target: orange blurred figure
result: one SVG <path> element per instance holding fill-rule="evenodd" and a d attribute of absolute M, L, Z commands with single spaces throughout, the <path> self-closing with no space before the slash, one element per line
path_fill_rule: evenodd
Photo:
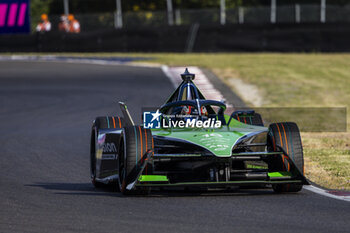
<path fill-rule="evenodd" d="M 51 24 L 49 20 L 48 19 L 48 15 L 46 14 L 42 14 L 41 17 L 41 22 L 37 25 L 36 30 L 38 32 L 47 32 L 51 30 Z"/>
<path fill-rule="evenodd" d="M 79 21 L 75 19 L 73 14 L 69 14 L 68 16 L 69 26 L 69 32 L 74 33 L 80 33 L 80 25 Z"/>

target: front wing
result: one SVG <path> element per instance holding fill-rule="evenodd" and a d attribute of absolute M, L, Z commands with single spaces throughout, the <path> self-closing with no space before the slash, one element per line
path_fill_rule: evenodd
<path fill-rule="evenodd" d="M 152 151 L 149 151 L 142 164 L 138 174 L 134 181 L 130 183 L 127 187 L 128 190 L 133 190 L 142 187 L 187 187 L 191 186 L 208 187 L 218 187 L 241 186 L 267 185 L 280 184 L 299 184 L 308 185 L 309 183 L 304 176 L 295 165 L 288 155 L 280 148 L 282 152 L 248 152 L 233 154 L 230 159 L 237 160 L 257 160 L 267 156 L 281 155 L 284 154 L 286 159 L 290 162 L 291 168 L 289 172 L 284 171 L 278 172 L 266 172 L 265 177 L 264 175 L 256 176 L 255 180 L 253 175 L 250 179 L 234 180 L 202 182 L 193 182 L 189 181 L 185 182 L 171 182 L 166 175 L 148 175 L 144 173 L 146 167 L 153 164 L 154 160 L 178 157 L 180 155 L 175 155 L 153 154 Z M 190 155 L 186 158 L 193 158 L 198 156 Z M 183 155 L 181 156 L 184 158 L 187 156 Z"/>

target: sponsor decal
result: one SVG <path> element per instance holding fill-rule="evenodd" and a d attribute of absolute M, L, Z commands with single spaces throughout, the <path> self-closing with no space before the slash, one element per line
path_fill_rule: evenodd
<path fill-rule="evenodd" d="M 144 124 L 144 128 L 150 128 L 157 129 L 161 128 L 161 122 L 160 118 L 162 114 L 158 112 L 160 111 L 158 110 L 155 112 L 144 112 L 143 114 Z"/>
<path fill-rule="evenodd" d="M 183 119 L 172 120 L 172 118 L 167 119 L 167 120 L 163 118 L 162 124 L 162 128 L 209 128 L 220 128 L 221 126 L 221 121 L 219 121 L 215 119 L 210 118 L 205 120 L 200 120 L 193 118 L 187 117 Z"/>
<path fill-rule="evenodd" d="M 144 124 L 144 128 L 158 129 L 161 128 L 221 128 L 221 122 L 215 118 L 200 119 L 199 115 L 164 115 L 157 110 L 156 112 L 144 112 L 143 114 Z"/>
<path fill-rule="evenodd" d="M 199 142 L 203 144 L 208 148 L 211 150 L 216 151 L 223 151 L 229 149 L 231 143 L 229 138 L 217 133 L 206 133 L 208 134 L 200 135 Z"/>
<path fill-rule="evenodd" d="M 29 12 L 29 0 L 0 0 L 0 34 L 5 33 L 30 33 Z"/>
<path fill-rule="evenodd" d="M 114 143 L 105 143 L 103 146 L 103 153 L 117 153 L 117 149 Z"/>

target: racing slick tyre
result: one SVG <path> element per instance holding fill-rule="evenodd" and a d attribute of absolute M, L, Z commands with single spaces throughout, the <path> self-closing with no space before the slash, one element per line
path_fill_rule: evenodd
<path fill-rule="evenodd" d="M 260 114 L 259 113 L 255 113 L 251 116 L 252 115 L 247 115 L 237 114 L 233 116 L 233 118 L 243 123 L 258 126 L 264 126 L 262 118 Z"/>
<path fill-rule="evenodd" d="M 278 146 L 282 148 L 290 157 L 290 158 L 294 163 L 299 171 L 304 175 L 304 168 L 303 149 L 300 134 L 299 128 L 295 123 L 291 122 L 285 122 L 281 123 L 274 123 L 270 125 L 268 130 L 267 141 L 268 151 L 280 151 Z M 269 163 L 269 171 L 273 172 L 282 171 L 290 171 L 291 167 L 285 155 L 278 155 Z M 301 184 L 276 184 L 272 186 L 274 191 L 278 193 L 283 192 L 297 192 L 301 190 L 303 185 Z"/>
<path fill-rule="evenodd" d="M 119 176 L 118 182 L 120 191 L 125 195 L 132 194 L 136 194 L 136 192 L 134 191 L 127 190 L 127 185 L 128 185 L 136 180 L 138 175 L 142 168 L 143 163 L 147 157 L 147 153 L 151 151 L 153 152 L 153 139 L 152 134 L 150 129 L 145 129 L 141 126 L 129 126 L 124 128 L 124 132 L 120 147 L 120 152 L 118 157 L 119 171 Z M 141 191 L 148 191 L 148 189 L 143 190 L 138 190 Z"/>
<path fill-rule="evenodd" d="M 121 128 L 123 127 L 124 123 L 123 118 L 119 117 L 116 117 L 107 116 L 103 117 L 98 117 L 94 120 L 92 128 L 90 147 L 90 169 L 91 181 L 93 185 L 97 188 L 101 187 L 105 184 L 96 181 L 96 145 L 98 132 L 100 129 Z"/>

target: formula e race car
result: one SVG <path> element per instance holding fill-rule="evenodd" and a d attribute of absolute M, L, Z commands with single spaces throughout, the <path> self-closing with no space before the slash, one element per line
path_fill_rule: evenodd
<path fill-rule="evenodd" d="M 143 112 L 143 125 L 135 125 L 125 104 L 119 101 L 123 117 L 114 116 L 97 117 L 92 125 L 91 144 L 91 175 L 92 183 L 97 187 L 107 184 L 113 184 L 124 194 L 128 194 L 147 191 L 161 187 L 179 187 L 224 188 L 246 186 L 261 186 L 272 187 L 275 192 L 298 192 L 308 182 L 304 176 L 304 169 L 303 150 L 298 126 L 291 122 L 273 123 L 265 128 L 260 115 L 252 110 L 244 111 L 235 111 L 229 115 L 225 115 L 226 106 L 223 102 L 212 100 L 206 100 L 193 81 L 196 75 L 189 73 L 187 69 L 181 76 L 183 81 L 164 104 L 154 112 Z"/>

